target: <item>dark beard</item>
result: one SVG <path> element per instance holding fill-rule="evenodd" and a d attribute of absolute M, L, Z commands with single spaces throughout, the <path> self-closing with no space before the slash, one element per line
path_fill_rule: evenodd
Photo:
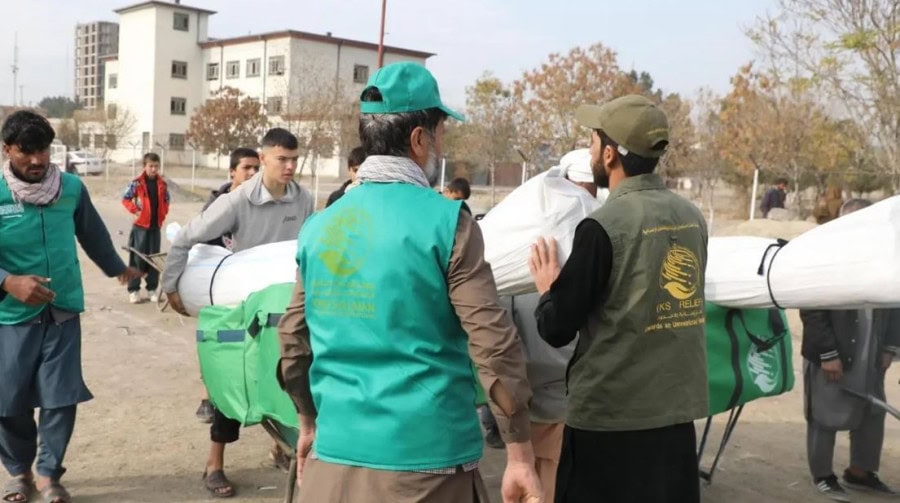
<path fill-rule="evenodd" d="M 606 172 L 605 168 L 602 165 L 602 160 L 598 167 L 598 165 L 592 165 L 593 179 L 598 188 L 609 188 L 609 182 L 610 184 L 609 176 Z"/>

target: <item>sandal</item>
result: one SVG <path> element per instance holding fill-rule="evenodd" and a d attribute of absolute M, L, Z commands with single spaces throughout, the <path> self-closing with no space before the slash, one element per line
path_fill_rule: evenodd
<path fill-rule="evenodd" d="M 203 478 L 205 481 L 205 487 L 213 497 L 222 498 L 227 498 L 235 496 L 235 491 L 232 485 L 225 475 L 223 470 L 217 470 L 209 473 L 204 472 Z"/>
<path fill-rule="evenodd" d="M 71 503 L 71 497 L 67 490 L 57 481 L 52 481 L 40 491 L 42 497 L 45 503 Z"/>
<path fill-rule="evenodd" d="M 32 480 L 24 475 L 12 478 L 3 486 L 2 493 L 2 502 L 21 503 L 27 502 L 34 489 L 34 484 Z"/>
<path fill-rule="evenodd" d="M 269 466 L 287 473 L 290 469 L 292 459 L 276 444 L 271 449 L 269 453 L 269 460 L 271 464 Z"/>

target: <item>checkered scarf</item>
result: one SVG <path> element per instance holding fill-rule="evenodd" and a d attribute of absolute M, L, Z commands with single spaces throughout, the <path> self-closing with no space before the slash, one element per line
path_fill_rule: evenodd
<path fill-rule="evenodd" d="M 14 175 L 11 169 L 11 165 L 8 161 L 3 167 L 3 176 L 16 201 L 31 204 L 37 206 L 45 206 L 54 203 L 59 197 L 61 193 L 61 173 L 59 169 L 55 164 L 51 164 L 43 179 L 39 182 L 35 183 L 29 183 L 22 180 Z"/>

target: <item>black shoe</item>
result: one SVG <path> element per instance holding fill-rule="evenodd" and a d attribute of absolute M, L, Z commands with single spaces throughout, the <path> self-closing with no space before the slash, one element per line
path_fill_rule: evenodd
<path fill-rule="evenodd" d="M 214 409 L 208 400 L 203 399 L 200 404 L 200 405 L 195 414 L 197 418 L 202 422 L 200 423 L 211 424 L 212 422 L 214 413 Z"/>
<path fill-rule="evenodd" d="M 885 495 L 897 495 L 898 493 L 881 481 L 876 472 L 867 472 L 866 477 L 859 477 L 852 474 L 849 470 L 845 470 L 843 477 L 844 483 L 849 487 L 855 490 L 870 492 Z"/>
<path fill-rule="evenodd" d="M 815 478 L 814 483 L 818 491 L 825 496 L 835 501 L 847 503 L 852 502 L 848 494 L 841 485 L 835 475 L 831 475 L 828 477 L 816 479 Z"/>
<path fill-rule="evenodd" d="M 499 432 L 496 428 L 492 428 L 487 431 L 485 435 L 485 441 L 489 447 L 496 449 L 505 449 L 505 444 L 499 433 Z"/>

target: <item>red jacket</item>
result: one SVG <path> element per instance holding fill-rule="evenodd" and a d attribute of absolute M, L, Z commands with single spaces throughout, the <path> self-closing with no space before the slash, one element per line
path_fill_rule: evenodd
<path fill-rule="evenodd" d="M 143 228 L 150 228 L 151 209 L 149 205 L 150 200 L 148 194 L 147 181 L 146 174 L 143 173 L 130 183 L 122 198 L 122 204 L 130 213 L 139 215 L 134 224 Z M 157 212 L 158 221 L 156 226 L 161 229 L 168 212 L 170 198 L 166 182 L 161 176 L 157 176 L 158 205 Z"/>

